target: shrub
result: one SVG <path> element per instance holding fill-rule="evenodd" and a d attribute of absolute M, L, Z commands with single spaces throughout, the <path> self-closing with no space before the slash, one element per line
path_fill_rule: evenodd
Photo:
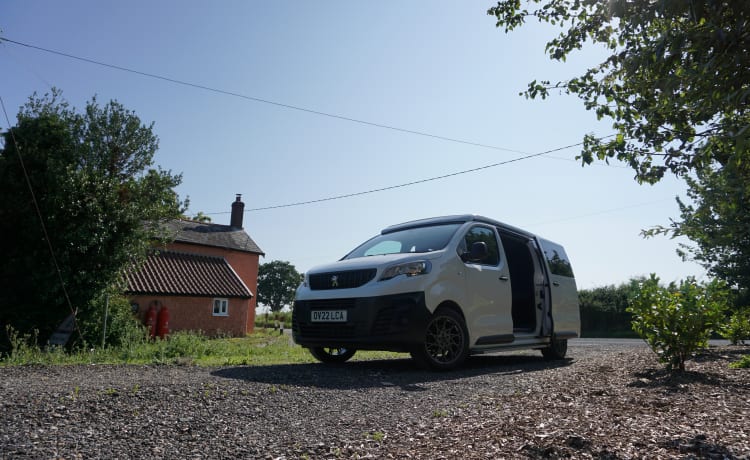
<path fill-rule="evenodd" d="M 750 368 L 750 355 L 745 355 L 739 360 L 730 364 L 729 367 L 734 368 L 741 369 L 739 368 L 745 369 Z"/>
<path fill-rule="evenodd" d="M 77 318 L 84 345 L 100 347 L 103 337 L 105 345 L 117 347 L 126 344 L 143 333 L 143 327 L 133 315 L 128 299 L 119 294 L 104 291 L 89 304 L 79 312 Z"/>
<path fill-rule="evenodd" d="M 722 337 L 730 341 L 732 345 L 744 344 L 744 340 L 750 340 L 750 308 L 745 307 L 733 313 L 729 318 L 726 324 L 721 328 L 719 332 Z"/>
<path fill-rule="evenodd" d="M 728 295 L 725 284 L 715 281 L 707 285 L 700 285 L 692 278 L 680 282 L 679 286 L 672 284 L 668 287 L 659 286 L 659 279 L 653 273 L 650 278 L 641 283 L 638 293 L 631 301 L 628 309 L 633 315 L 632 327 L 648 344 L 659 357 L 660 362 L 667 364 L 667 369 L 685 371 L 685 361 L 698 350 L 707 346 L 711 332 L 718 329 L 723 321 Z"/>

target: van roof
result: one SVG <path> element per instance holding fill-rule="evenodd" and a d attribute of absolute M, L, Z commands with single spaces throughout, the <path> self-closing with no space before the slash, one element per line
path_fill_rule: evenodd
<path fill-rule="evenodd" d="M 381 234 L 386 234 L 401 230 L 438 225 L 453 224 L 461 224 L 472 221 L 477 222 L 484 223 L 505 229 L 530 238 L 536 236 L 529 232 L 487 217 L 479 215 L 467 214 L 462 215 L 456 215 L 436 217 L 421 219 L 393 225 L 387 227 L 381 231 Z"/>

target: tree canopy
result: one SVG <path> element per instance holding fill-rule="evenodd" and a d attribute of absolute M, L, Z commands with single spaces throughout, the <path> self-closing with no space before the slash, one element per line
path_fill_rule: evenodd
<path fill-rule="evenodd" d="M 615 134 L 602 139 L 586 134 L 580 158 L 585 165 L 600 160 L 618 159 L 632 167 L 639 183 L 656 183 L 668 172 L 683 178 L 688 186 L 689 204 L 678 199 L 680 218 L 667 227 L 661 226 L 645 231 L 645 235 L 663 234 L 688 237 L 695 245 L 682 245 L 679 254 L 700 263 L 713 275 L 750 294 L 750 221 L 748 215 L 750 192 L 750 78 L 750 2 L 710 0 L 528 0 L 502 0 L 487 11 L 507 33 L 521 26 L 531 19 L 561 27 L 561 31 L 547 42 L 546 51 L 551 59 L 563 61 L 572 53 L 586 46 L 600 46 L 609 52 L 606 60 L 563 82 L 532 81 L 524 93 L 529 98 L 547 98 L 552 91 L 575 95 L 601 119 L 611 119 Z"/>
<path fill-rule="evenodd" d="M 586 135 L 581 157 L 584 163 L 612 158 L 626 162 L 633 168 L 639 181 L 653 183 L 661 179 L 667 170 L 681 177 L 692 170 L 747 160 L 750 92 L 750 2 L 707 0 L 684 1 L 674 0 L 531 0 L 521 5 L 521 0 L 502 0 L 488 11 L 508 33 L 531 19 L 560 26 L 563 30 L 547 43 L 546 50 L 550 58 L 562 61 L 570 54 L 588 45 L 601 45 L 611 53 L 603 62 L 564 82 L 532 81 L 524 94 L 531 98 L 548 96 L 555 89 L 581 97 L 587 109 L 595 111 L 598 117 L 611 119 L 616 135 L 605 139 Z"/>
<path fill-rule="evenodd" d="M 284 307 L 293 303 L 296 291 L 303 277 L 290 262 L 277 260 L 259 265 L 258 282 L 258 302 L 268 306 L 273 312 L 277 312 L 283 309 Z"/>
<path fill-rule="evenodd" d="M 705 168 L 697 171 L 694 177 L 687 177 L 689 203 L 677 198 L 681 219 L 671 221 L 669 226 L 658 226 L 644 231 L 644 235 L 649 236 L 660 234 L 678 236 L 683 235 L 690 239 L 693 244 L 681 244 L 678 253 L 685 259 L 695 260 L 705 267 L 711 275 L 725 281 L 728 285 L 741 288 L 737 304 L 750 307 L 750 243 L 750 163 L 728 164 L 723 168 Z"/>
<path fill-rule="evenodd" d="M 93 314 L 91 310 L 104 291 L 121 282 L 123 272 L 142 256 L 152 239 L 159 236 L 159 225 L 144 225 L 180 215 L 181 203 L 174 189 L 181 181 L 181 176 L 153 167 L 153 158 L 159 144 L 151 126 L 144 125 L 136 115 L 114 100 L 101 106 L 94 97 L 80 114 L 63 100 L 58 90 L 41 97 L 34 95 L 19 111 L 16 125 L 3 134 L 4 145 L 0 151 L 0 246 L 0 323 L 9 324 L 23 333 L 37 328 L 43 341 L 64 318 L 73 312 L 79 317 Z"/>

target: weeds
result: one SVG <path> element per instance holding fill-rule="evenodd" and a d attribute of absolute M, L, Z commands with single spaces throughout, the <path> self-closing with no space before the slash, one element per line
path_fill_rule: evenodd
<path fill-rule="evenodd" d="M 80 364 L 165 364 L 175 365 L 226 366 L 248 365 L 252 366 L 311 363 L 315 361 L 307 350 L 292 343 L 288 335 L 282 335 L 275 331 L 257 330 L 252 334 L 239 338 L 226 337 L 212 338 L 207 337 L 198 332 L 175 332 L 165 339 L 152 340 L 142 331 L 134 331 L 122 340 L 119 345 L 100 348 L 90 348 L 85 345 L 67 351 L 60 347 L 41 347 L 38 343 L 36 334 L 21 335 L 8 327 L 8 336 L 11 342 L 11 350 L 9 354 L 0 357 L 0 366 L 13 366 L 34 364 L 47 365 Z M 384 352 L 360 352 L 355 359 L 361 360 L 394 358 L 397 354 Z"/>
<path fill-rule="evenodd" d="M 729 366 L 730 368 L 741 369 L 745 369 L 750 368 L 750 355 L 744 355 L 741 359 L 737 361 L 730 364 Z"/>
<path fill-rule="evenodd" d="M 385 438 L 385 433 L 378 431 L 376 431 L 368 435 L 368 438 L 374 441 L 378 442 L 382 442 Z"/>

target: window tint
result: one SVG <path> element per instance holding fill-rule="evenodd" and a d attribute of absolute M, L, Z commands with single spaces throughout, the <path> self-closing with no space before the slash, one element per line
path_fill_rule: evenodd
<path fill-rule="evenodd" d="M 545 256 L 552 274 L 562 276 L 573 278 L 574 276 L 572 267 L 564 250 L 562 247 L 554 243 L 544 240 L 542 240 L 543 247 Z"/>
<path fill-rule="evenodd" d="M 402 243 L 398 241 L 389 240 L 387 241 L 382 241 L 376 244 L 364 252 L 364 256 L 369 256 L 383 254 L 388 254 L 397 253 L 401 252 Z"/>
<path fill-rule="evenodd" d="M 421 253 L 444 249 L 461 224 L 445 224 L 407 229 L 376 236 L 352 251 L 343 259 L 350 259 L 360 257 L 399 253 Z"/>
<path fill-rule="evenodd" d="M 484 242 L 487 246 L 488 252 L 488 256 L 484 259 L 478 262 L 483 265 L 489 265 L 494 266 L 498 265 L 500 260 L 499 255 L 499 249 L 494 230 L 490 228 L 481 226 L 474 226 L 466 234 L 459 250 L 467 253 L 475 242 Z"/>

